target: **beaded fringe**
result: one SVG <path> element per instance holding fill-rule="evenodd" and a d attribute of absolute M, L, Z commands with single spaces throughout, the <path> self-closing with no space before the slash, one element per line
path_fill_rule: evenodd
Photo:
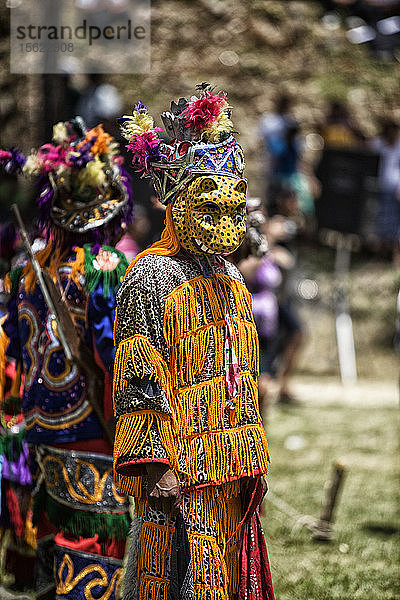
<path fill-rule="evenodd" d="M 178 388 L 182 386 L 193 385 L 204 370 L 210 346 L 213 350 L 213 369 L 220 374 L 224 369 L 224 335 L 225 321 L 220 320 L 215 323 L 210 323 L 189 332 L 171 343 L 170 347 L 173 382 L 173 387 Z M 232 328 L 234 345 L 239 365 L 246 367 L 253 373 L 258 373 L 258 342 L 257 333 L 254 323 L 236 318 L 237 328 Z"/>
<path fill-rule="evenodd" d="M 132 477 L 118 474 L 115 469 L 118 458 L 122 456 L 132 455 L 132 449 L 137 455 L 146 442 L 152 448 L 152 455 L 147 457 L 152 460 L 158 459 L 154 453 L 154 425 L 160 436 L 164 447 L 169 457 L 171 468 L 177 469 L 178 465 L 176 453 L 175 439 L 173 435 L 171 424 L 171 417 L 163 413 L 159 413 L 154 411 L 136 411 L 136 412 L 124 415 L 118 419 L 116 427 L 114 449 L 114 476 L 118 483 L 119 492 L 128 495 L 134 495 L 135 487 L 135 483 Z"/>
<path fill-rule="evenodd" d="M 169 582 L 167 579 L 163 579 L 156 577 L 143 573 L 141 577 L 140 583 L 139 594 L 139 600 L 168 600 L 168 594 Z"/>
<path fill-rule="evenodd" d="M 207 431 L 201 436 L 202 444 L 199 449 L 199 436 L 189 437 L 182 441 L 182 452 L 186 459 L 184 472 L 188 475 L 191 481 L 189 485 L 197 483 L 197 473 L 198 461 L 204 453 L 205 461 L 205 468 L 210 481 L 223 483 L 233 477 L 254 476 L 261 472 L 267 473 L 269 460 L 268 445 L 261 425 L 250 424 L 238 428 L 221 431 Z M 252 449 L 257 457 L 257 473 L 255 471 L 252 459 Z"/>
<path fill-rule="evenodd" d="M 212 576 L 213 585 L 195 584 L 194 589 L 194 600 L 229 600 L 231 593 L 237 592 L 239 581 L 237 549 L 235 545 L 230 548 L 230 552 L 225 554 L 225 559 L 221 562 L 221 553 L 215 541 L 210 538 L 207 542 L 209 555 L 209 565 L 205 563 L 203 546 L 206 535 L 189 535 L 192 560 L 199 580 Z M 150 546 L 146 544 L 146 555 L 142 560 L 139 554 L 139 569 L 140 577 L 139 600 L 168 600 L 169 581 L 165 576 L 156 577 L 143 570 L 143 565 L 151 565 L 151 559 L 157 555 L 166 561 L 166 554 L 160 554 L 164 550 L 156 545 Z M 161 526 L 151 523 L 149 529 L 153 530 Z M 152 536 L 148 535 L 148 541 L 153 540 Z"/>
<path fill-rule="evenodd" d="M 194 571 L 195 591 L 194 596 L 195 600 L 227 600 L 237 593 L 239 585 L 239 568 L 237 542 L 240 535 L 240 529 L 226 547 L 223 541 L 230 538 L 236 531 L 241 518 L 240 482 L 225 485 L 221 491 L 211 487 L 184 493 L 182 510 L 187 524 L 191 558 Z M 140 600 L 163 599 L 168 592 L 171 545 L 174 527 L 144 520 L 142 526 L 139 548 L 139 561 L 138 568 L 140 579 Z M 200 521 L 203 527 L 216 531 L 216 537 L 195 531 Z"/>
<path fill-rule="evenodd" d="M 224 297 L 224 303 L 212 279 L 201 276 L 190 280 L 179 286 L 166 297 L 164 325 L 164 334 L 170 348 L 188 332 L 210 324 L 225 320 L 225 305 L 231 307 L 232 303 L 235 307 L 238 320 L 246 321 L 253 324 L 251 295 L 245 287 L 237 280 L 226 275 L 218 274 L 217 278 Z"/>
<path fill-rule="evenodd" d="M 182 389 L 177 392 L 178 403 L 181 407 L 180 433 L 183 437 L 201 434 L 210 430 L 218 431 L 226 428 L 226 411 L 224 399 L 226 388 L 225 378 L 222 376 Z M 242 372 L 241 377 L 241 392 L 235 399 L 235 408 L 229 411 L 229 423 L 232 428 L 245 418 L 245 422 L 251 422 L 252 418 L 248 411 L 246 399 L 250 397 L 259 423 L 261 419 L 258 408 L 258 395 L 257 384 L 250 372 Z"/>
<path fill-rule="evenodd" d="M 190 552 L 192 560 L 195 581 L 200 581 L 204 582 L 209 581 L 208 586 L 213 588 L 222 587 L 227 584 L 227 568 L 224 560 L 222 560 L 222 553 L 218 546 L 215 538 L 199 533 L 195 533 L 189 532 L 188 536 L 190 545 Z"/>
<path fill-rule="evenodd" d="M 222 491 L 219 494 L 214 486 L 207 486 L 198 490 L 186 492 L 182 494 L 182 506 L 186 521 L 189 529 L 194 529 L 199 518 L 205 527 L 216 530 L 218 537 L 223 538 L 230 539 L 233 535 L 241 518 L 241 510 L 240 497 L 238 502 L 228 502 L 232 499 L 238 499 L 241 491 L 241 483 L 239 479 L 235 481 L 225 484 Z M 200 513 L 199 515 L 198 504 L 192 501 L 191 497 L 193 493 L 201 496 Z"/>
<path fill-rule="evenodd" d="M 152 426 L 157 426 L 172 468 L 187 475 L 190 486 L 197 481 L 198 453 L 204 453 L 206 470 L 209 481 L 224 482 L 233 477 L 255 476 L 252 455 L 257 455 L 258 471 L 266 472 L 269 458 L 267 443 L 258 410 L 257 386 L 253 375 L 258 369 L 258 347 L 257 334 L 251 312 L 251 296 L 240 282 L 224 275 L 218 275 L 219 283 L 225 299 L 225 305 L 212 280 L 204 277 L 195 278 L 178 287 L 165 299 L 164 334 L 170 353 L 169 366 L 144 335 L 136 335 L 121 342 L 118 347 L 114 365 L 114 399 L 126 390 L 127 382 L 124 378 L 129 360 L 129 370 L 139 378 L 148 378 L 157 382 L 163 390 L 171 407 L 173 417 L 152 411 L 140 411 L 120 417 L 117 426 L 114 453 L 115 461 L 119 456 L 138 454 L 144 443 L 153 448 Z M 241 392 L 235 400 L 235 408 L 227 413 L 225 406 L 226 386 L 224 375 L 199 383 L 195 382 L 206 366 L 207 355 L 212 347 L 213 371 L 222 374 L 224 367 L 224 344 L 225 306 L 233 306 L 237 315 L 233 332 L 233 341 L 239 364 L 246 369 L 241 375 Z M 115 474 L 122 492 L 132 495 L 137 484 L 132 478 Z M 250 416 L 248 410 L 249 399 L 254 408 Z M 238 427 L 241 422 L 253 423 Z"/>
<path fill-rule="evenodd" d="M 156 572 L 160 578 L 164 578 L 167 574 L 167 568 L 169 571 L 170 552 L 174 528 L 167 525 L 163 525 L 151 522 L 144 521 L 142 525 L 139 548 L 138 567 L 140 572 Z"/>
<path fill-rule="evenodd" d="M 118 346 L 114 363 L 113 389 L 114 401 L 117 393 L 126 391 L 127 381 L 124 377 L 129 358 L 131 361 L 131 365 L 135 374 L 139 378 L 147 378 L 158 382 L 163 389 L 167 397 L 169 397 L 170 385 L 170 374 L 167 365 L 159 352 L 153 347 L 145 336 L 141 335 L 137 335 L 122 341 Z"/>
<path fill-rule="evenodd" d="M 225 307 L 235 308 L 234 326 L 232 328 L 233 342 L 239 365 L 254 373 L 258 373 L 258 341 L 256 328 L 253 320 L 251 295 L 239 281 L 224 275 L 218 275 L 219 286 L 224 298 L 224 302 L 213 280 L 203 277 L 197 277 L 179 286 L 165 299 L 164 334 L 170 353 L 170 371 L 173 377 L 172 384 L 174 391 L 184 386 L 194 385 L 206 366 L 207 355 L 212 347 L 214 372 L 221 373 L 224 368 L 224 345 Z"/>
<path fill-rule="evenodd" d="M 197 482 L 198 452 L 204 452 L 207 475 L 211 481 L 225 481 L 231 477 L 254 474 L 251 453 L 252 446 L 258 457 L 259 468 L 266 472 L 269 457 L 267 444 L 258 410 L 257 386 L 251 373 L 258 373 L 258 338 L 252 315 L 251 295 L 239 281 L 224 275 L 218 275 L 219 291 L 211 278 L 199 277 L 184 283 L 165 298 L 164 334 L 170 353 L 170 369 L 173 379 L 172 384 L 171 403 L 173 411 L 179 411 L 179 434 L 181 442 L 182 467 L 192 483 Z M 240 366 L 248 369 L 241 375 L 242 385 L 241 393 L 235 400 L 235 409 L 229 412 L 230 430 L 225 421 L 226 410 L 225 406 L 226 388 L 224 375 L 196 384 L 197 379 L 205 369 L 207 356 L 212 348 L 213 363 L 212 369 L 219 374 L 224 371 L 224 332 L 226 306 L 235 314 L 235 324 L 232 328 L 235 351 Z M 235 429 L 240 422 L 253 420 L 247 411 L 246 398 L 251 398 L 259 423 Z M 202 448 L 199 450 L 198 435 L 202 436 Z"/>
<path fill-rule="evenodd" d="M 217 589 L 209 588 L 206 586 L 201 586 L 201 588 L 195 588 L 195 595 L 194 593 L 195 600 L 230 600 L 230 598 L 223 590 L 219 588 Z"/>

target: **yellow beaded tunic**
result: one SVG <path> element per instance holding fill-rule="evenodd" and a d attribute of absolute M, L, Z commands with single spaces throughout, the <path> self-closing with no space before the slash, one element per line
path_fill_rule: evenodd
<path fill-rule="evenodd" d="M 144 464 L 151 461 L 168 463 L 180 480 L 182 489 L 217 484 L 266 473 L 269 456 L 266 439 L 258 409 L 257 385 L 258 351 L 257 333 L 252 315 L 251 298 L 236 267 L 223 259 L 214 260 L 214 276 L 204 276 L 200 265 L 185 255 L 161 256 L 151 254 L 141 258 L 127 275 L 118 293 L 115 337 L 117 349 L 114 371 L 114 404 L 117 421 L 114 451 L 115 476 L 120 491 L 141 498 L 141 475 L 145 473 Z M 232 408 L 227 408 L 228 401 L 224 370 L 224 331 L 226 306 L 233 321 L 233 342 L 240 369 L 241 388 Z"/>

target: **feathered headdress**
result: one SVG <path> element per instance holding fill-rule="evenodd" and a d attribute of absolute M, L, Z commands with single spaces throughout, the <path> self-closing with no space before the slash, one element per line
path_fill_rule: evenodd
<path fill-rule="evenodd" d="M 242 149 L 233 137 L 233 124 L 231 120 L 231 110 L 225 93 L 214 93 L 209 84 L 204 83 L 198 86 L 199 97 L 193 96 L 189 101 L 182 97 L 177 103 L 171 102 L 171 111 L 162 113 L 161 118 L 169 140 L 164 140 L 159 137 L 160 128 L 154 127 L 154 121 L 140 101 L 134 108 L 132 115 L 126 115 L 117 120 L 123 136 L 128 140 L 127 148 L 132 154 L 132 164 L 135 170 L 145 176 L 151 176 L 160 199 L 165 204 L 172 201 L 178 189 L 198 175 L 213 174 L 217 173 L 239 178 L 243 176 L 244 160 Z"/>
<path fill-rule="evenodd" d="M 25 157 L 18 149 L 0 150 L 0 164 L 8 174 L 21 173 L 35 179 L 38 185 L 39 226 L 44 230 L 52 229 L 54 225 L 74 234 L 85 234 L 102 227 L 120 214 L 120 222 L 130 222 L 132 215 L 132 201 L 128 177 L 122 166 L 123 159 L 118 153 L 118 145 L 108 133 L 104 132 L 101 124 L 88 131 L 80 116 L 70 121 L 54 124 L 52 143 L 45 144 Z"/>

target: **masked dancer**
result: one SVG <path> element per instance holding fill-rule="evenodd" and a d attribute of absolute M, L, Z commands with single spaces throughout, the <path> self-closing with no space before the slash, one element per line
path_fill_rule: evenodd
<path fill-rule="evenodd" d="M 115 335 L 117 351 L 114 367 L 114 406 L 117 419 L 114 452 L 115 476 L 120 492 L 135 496 L 136 512 L 124 591 L 126 600 L 187 599 L 205 600 L 252 599 L 273 599 L 267 556 L 257 511 L 264 492 L 269 457 L 266 437 L 261 423 L 257 392 L 258 344 L 250 296 L 236 267 L 224 258 L 240 246 L 246 231 L 246 181 L 243 177 L 244 153 L 232 134 L 231 110 L 225 93 L 215 93 L 204 83 L 197 97 L 179 99 L 162 118 L 169 140 L 162 142 L 145 107 L 138 102 L 131 115 L 119 120 L 137 171 L 150 175 L 161 202 L 166 204 L 166 225 L 160 240 L 139 255 L 130 266 L 117 296 Z"/>
<path fill-rule="evenodd" d="M 25 440 L 30 448 L 30 471 L 33 489 L 33 524 L 37 526 L 37 541 L 35 586 L 37 599 L 77 600 L 101 597 L 114 600 L 118 595 L 126 537 L 130 522 L 128 499 L 115 488 L 112 471 L 110 423 L 112 419 L 111 384 L 114 353 L 113 334 L 115 295 L 127 267 L 126 259 L 114 246 L 133 213 L 129 185 L 116 144 L 100 125 L 88 131 L 80 117 L 69 122 L 55 124 L 53 131 L 53 140 L 25 157 L 15 150 L 2 151 L 0 158 L 6 172 L 20 172 L 38 179 L 39 228 L 45 241 L 44 248 L 25 264 L 9 274 L 8 281 L 11 294 L 4 331 L 9 341 L 6 353 L 21 378 L 22 410 L 26 427 Z M 20 389 L 20 383 L 14 382 L 14 390 Z M 39 271 L 33 266 L 37 260 Z"/>

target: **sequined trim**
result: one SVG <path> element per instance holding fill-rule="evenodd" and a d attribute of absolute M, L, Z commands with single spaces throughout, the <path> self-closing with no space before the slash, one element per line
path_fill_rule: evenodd
<path fill-rule="evenodd" d="M 50 447 L 42 446 L 40 450 L 40 461 L 45 480 L 47 493 L 56 501 L 66 506 L 80 510 L 112 514 L 120 514 L 129 511 L 129 502 L 126 496 L 122 496 L 117 492 L 112 475 L 112 460 L 109 456 L 98 454 L 64 450 Z"/>
<path fill-rule="evenodd" d="M 119 590 L 122 574 L 122 561 L 108 557 L 76 551 L 62 546 L 56 546 L 55 569 L 56 583 L 57 581 L 56 596 L 57 600 L 68 598 L 68 600 L 116 600 L 119 596 Z"/>
<path fill-rule="evenodd" d="M 34 409 L 32 412 L 25 415 L 26 427 L 28 431 L 35 426 L 44 427 L 45 429 L 56 430 L 64 429 L 80 422 L 86 418 L 92 411 L 92 407 L 86 399 L 73 411 L 71 412 L 66 411 L 67 414 L 56 416 L 52 414 L 47 415 Z"/>

